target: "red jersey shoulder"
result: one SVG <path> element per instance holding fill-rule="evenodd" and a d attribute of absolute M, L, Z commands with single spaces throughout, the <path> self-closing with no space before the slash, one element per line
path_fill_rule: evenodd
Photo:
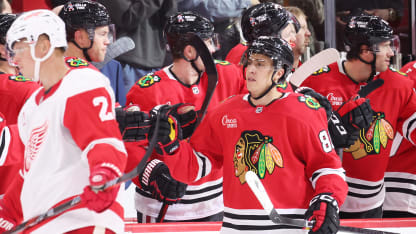
<path fill-rule="evenodd" d="M 410 75 L 411 74 L 416 74 L 416 61 L 411 61 L 413 62 L 410 62 L 404 65 L 400 70 L 402 72 L 406 73 Z"/>
<path fill-rule="evenodd" d="M 94 70 L 99 71 L 98 69 L 87 61 L 83 59 L 75 57 L 65 57 L 65 61 L 67 65 L 71 70 L 76 69 L 90 68 Z"/>

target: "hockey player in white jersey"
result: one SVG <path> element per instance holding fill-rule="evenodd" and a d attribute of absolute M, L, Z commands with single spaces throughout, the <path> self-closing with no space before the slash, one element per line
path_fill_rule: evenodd
<path fill-rule="evenodd" d="M 71 68 L 65 64 L 64 53 L 67 46 L 64 22 L 52 12 L 47 10 L 36 10 L 21 14 L 12 25 L 7 34 L 7 48 L 9 52 L 9 61 L 18 66 L 22 74 L 42 84 L 43 87 L 34 92 L 24 105 L 18 117 L 19 135 L 25 147 L 23 166 L 11 190 L 8 190 L 0 204 L 0 218 L 9 225 L 1 225 L 0 232 L 12 228 L 13 226 L 45 212 L 49 209 L 81 194 L 82 204 L 28 230 L 33 233 L 120 233 L 124 231 L 123 210 L 117 199 L 118 186 L 103 191 L 93 192 L 92 187 L 99 186 L 112 179 L 121 176 L 126 164 L 126 153 L 114 115 L 114 95 L 107 78 L 96 70 L 86 67 Z"/>

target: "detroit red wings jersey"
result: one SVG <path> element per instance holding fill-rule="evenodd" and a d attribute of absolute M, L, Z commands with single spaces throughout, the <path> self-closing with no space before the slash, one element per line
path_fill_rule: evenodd
<path fill-rule="evenodd" d="M 37 83 L 23 77 L 10 74 L 0 74 L 0 101 L 1 99 L 0 111 L 6 118 L 9 125 L 17 123 L 17 117 L 21 108 L 25 102 L 36 89 L 41 88 Z"/>
<path fill-rule="evenodd" d="M 285 93 L 283 97 L 266 106 L 252 106 L 247 99 L 248 95 L 240 95 L 229 99 L 207 115 L 191 138 L 190 143 L 182 142 L 178 152 L 171 156 L 162 157 L 170 168 L 174 168 L 173 175 L 185 181 L 198 179 L 216 170 L 223 170 L 223 192 L 225 209 L 222 229 L 222 233 L 237 233 L 244 231 L 255 233 L 268 230 L 272 233 L 288 233 L 287 226 L 273 224 L 246 183 L 245 178 L 246 172 L 250 170 L 256 173 L 260 178 L 279 213 L 294 218 L 302 218 L 312 197 L 318 193 L 331 192 L 341 205 L 347 193 L 347 187 L 339 158 L 335 153 L 327 131 L 327 125 L 325 113 L 320 106 L 314 99 L 293 93 Z M 308 116 L 307 122 L 303 116 Z"/>
<path fill-rule="evenodd" d="M 372 92 L 367 96 L 374 112 L 373 117 L 373 121 L 370 127 L 367 131 L 361 130 L 359 139 L 349 149 L 344 149 L 343 156 L 343 166 L 346 171 L 347 179 L 349 186 L 349 194 L 341 210 L 347 212 L 361 212 L 376 208 L 382 205 L 385 195 L 383 179 L 387 165 L 392 144 L 395 132 L 397 131 L 413 142 L 416 141 L 413 123 L 415 119 L 416 103 L 416 96 L 412 89 L 413 83 L 400 73 L 390 68 L 388 70 L 377 75 L 374 79 L 384 79 L 384 84 Z M 334 63 L 321 69 L 304 81 L 301 86 L 310 87 L 328 98 L 331 103 L 334 110 L 336 110 L 346 101 L 356 95 L 360 88 L 366 85 L 366 83 L 356 83 L 345 74 L 343 67 L 342 62 Z"/>
<path fill-rule="evenodd" d="M 105 163 L 111 165 L 121 173 L 124 169 L 126 160 L 126 153 L 114 115 L 114 96 L 108 80 L 104 75 L 92 69 L 87 68 L 83 69 L 72 69 L 56 84 L 50 90 L 38 89 L 26 102 L 19 115 L 18 124 L 20 138 L 25 146 L 25 157 L 20 175 L 24 179 L 21 188 L 20 202 L 24 221 L 45 212 L 52 207 L 82 193 L 84 187 L 88 185 L 90 168 Z M 88 226 L 100 226 L 108 228 L 116 233 L 124 232 L 123 209 L 118 201 L 119 197 L 109 209 L 101 213 L 97 213 L 89 210 L 82 204 L 76 208 L 64 213 L 41 226 L 32 233 L 49 233 L 64 232 Z"/>
<path fill-rule="evenodd" d="M 414 166 L 416 161 L 415 154 L 416 156 L 416 147 L 402 136 L 401 134 L 396 134 L 393 143 L 390 155 L 390 157 L 384 180 L 386 189 L 386 197 L 383 206 L 383 211 L 398 211 L 416 214 L 416 190 L 414 187 L 414 181 L 416 181 L 416 167 Z M 406 73 L 411 80 L 416 81 L 416 62 L 414 61 L 402 67 L 401 71 Z"/>
<path fill-rule="evenodd" d="M 171 65 L 154 73 L 151 73 L 141 78 L 130 90 L 127 95 L 127 103 L 131 103 L 138 104 L 141 109 L 145 111 L 151 110 L 154 106 L 164 104 L 191 103 L 199 110 L 205 97 L 208 79 L 205 72 L 196 84 L 189 86 L 180 82 L 171 71 Z M 222 186 L 222 174 L 219 172 L 212 174 L 202 180 L 188 184 L 186 195 L 176 204 L 170 205 L 165 217 L 166 220 L 189 220 L 203 218 L 216 214 L 223 211 Z M 208 107 L 208 112 L 229 96 L 247 92 L 246 91 L 245 81 L 242 77 L 241 70 L 236 66 L 227 62 L 217 60 L 216 65 L 218 76 L 218 83 Z M 143 191 L 137 189 L 136 198 L 136 209 L 147 216 L 157 217 L 159 213 L 161 205 L 159 201 L 152 199 L 150 195 Z"/>

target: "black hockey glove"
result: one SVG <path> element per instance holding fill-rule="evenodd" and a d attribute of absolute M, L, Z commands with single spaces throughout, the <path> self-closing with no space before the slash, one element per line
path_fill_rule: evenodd
<path fill-rule="evenodd" d="M 319 103 L 325 110 L 326 111 L 327 119 L 329 119 L 332 113 L 332 108 L 331 104 L 327 98 L 313 90 L 312 88 L 306 87 L 300 87 L 295 90 L 296 93 L 300 93 L 306 95 L 304 96 L 309 96 L 315 98 Z"/>
<path fill-rule="evenodd" d="M 311 234 L 333 234 L 337 233 L 340 224 L 339 215 L 339 210 L 337 201 L 332 197 L 330 193 L 321 193 L 314 197 L 311 201 L 308 209 L 305 214 L 305 219 L 310 221 L 313 220 L 315 221 L 313 228 L 308 232 Z"/>
<path fill-rule="evenodd" d="M 147 113 L 140 111 L 140 107 L 133 105 L 125 107 L 118 107 L 114 110 L 116 110 L 116 119 L 118 123 L 121 134 L 124 141 L 138 141 L 145 140 L 150 128 L 151 124 L 150 117 Z"/>
<path fill-rule="evenodd" d="M 155 147 L 156 152 L 161 155 L 168 154 L 172 154 L 179 148 L 180 140 L 183 139 L 182 134 L 182 130 L 177 120 L 174 116 L 170 114 L 170 111 L 172 106 L 168 105 L 160 105 L 153 108 L 150 113 L 152 121 L 152 125 L 149 131 L 148 139 L 151 139 L 155 130 L 156 115 L 160 114 L 160 118 L 159 129 L 157 139 L 157 143 Z"/>
<path fill-rule="evenodd" d="M 358 139 L 361 129 L 365 130 L 369 128 L 371 124 L 373 117 L 373 113 L 368 99 L 360 98 L 359 99 L 353 100 L 348 101 L 341 106 L 338 111 L 334 111 L 331 117 L 328 122 L 328 129 L 330 133 L 335 148 L 347 148 L 351 146 Z"/>
<path fill-rule="evenodd" d="M 194 105 L 189 104 L 180 103 L 178 104 L 173 105 L 169 111 L 169 115 L 171 115 L 176 118 L 179 122 L 180 126 L 182 130 L 182 139 L 180 140 L 184 139 L 189 138 L 193 133 L 196 127 L 197 121 L 197 113 L 194 109 Z"/>
<path fill-rule="evenodd" d="M 143 190 L 151 193 L 152 197 L 160 201 L 163 201 L 170 205 L 175 203 L 181 199 L 184 195 L 187 187 L 187 185 L 172 178 L 169 169 L 166 164 L 161 161 L 157 159 L 153 159 L 152 161 L 148 162 L 143 172 L 139 177 L 140 184 Z"/>

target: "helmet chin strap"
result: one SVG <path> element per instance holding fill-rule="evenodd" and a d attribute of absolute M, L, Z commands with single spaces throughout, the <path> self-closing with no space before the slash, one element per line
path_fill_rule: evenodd
<path fill-rule="evenodd" d="M 199 78 L 200 78 L 203 72 L 203 71 L 198 69 L 195 63 L 195 61 L 199 58 L 199 54 L 196 50 L 196 57 L 193 59 L 189 59 L 184 56 L 182 52 L 181 55 L 181 57 L 186 61 L 191 63 L 192 68 L 197 72 Z"/>
<path fill-rule="evenodd" d="M 271 79 L 272 83 L 268 89 L 259 96 L 257 97 L 252 96 L 251 92 L 249 92 L 251 97 L 255 100 L 261 99 L 263 97 L 271 90 L 276 87 L 277 83 L 276 84 L 273 80 L 274 75 L 275 75 L 277 71 L 276 68 L 273 72 L 272 77 L 271 75 Z"/>
<path fill-rule="evenodd" d="M 376 70 L 375 66 L 376 60 L 376 54 L 377 53 L 373 52 L 373 60 L 370 62 L 368 62 L 362 59 L 360 55 L 359 54 L 358 59 L 362 62 L 366 64 L 371 65 L 371 73 L 368 79 L 367 78 L 367 82 L 369 82 L 373 79 L 376 74 Z"/>
<path fill-rule="evenodd" d="M 76 40 L 71 40 L 71 42 L 73 42 L 77 47 L 78 48 L 81 50 L 82 50 L 84 56 L 86 60 L 90 62 L 92 61 L 89 55 L 88 54 L 88 50 L 92 48 L 94 41 L 95 40 L 90 40 L 91 42 L 89 47 L 87 48 L 82 48 L 78 45 L 79 44 L 74 41 Z"/>
<path fill-rule="evenodd" d="M 50 57 L 55 48 L 51 46 L 49 49 L 49 50 L 45 56 L 41 58 L 37 58 L 35 54 L 35 44 L 31 44 L 30 47 L 30 51 L 32 59 L 35 61 L 34 73 L 34 77 L 33 81 L 36 82 L 40 83 L 40 79 L 39 75 L 40 71 L 40 63 L 44 61 Z"/>

